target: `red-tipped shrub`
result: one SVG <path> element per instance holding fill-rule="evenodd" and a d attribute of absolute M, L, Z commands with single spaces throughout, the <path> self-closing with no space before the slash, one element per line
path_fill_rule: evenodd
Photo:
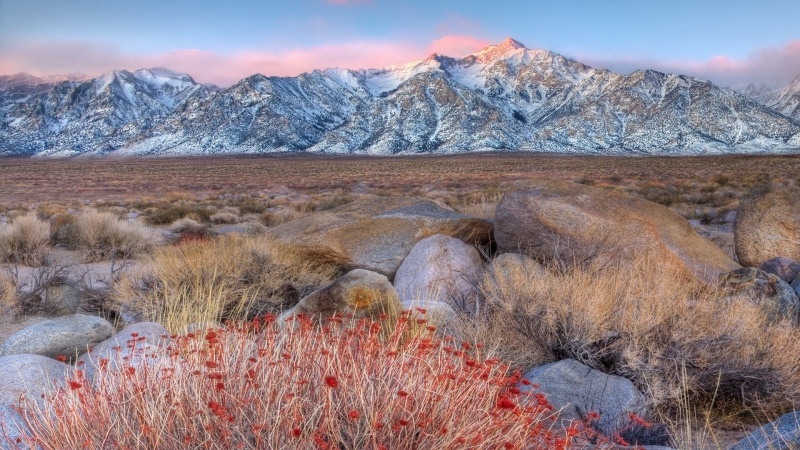
<path fill-rule="evenodd" d="M 550 405 L 523 401 L 519 389 L 513 388 L 521 376 L 478 348 L 437 338 L 431 330 L 412 334 L 407 317 L 401 317 L 388 335 L 371 321 L 330 320 L 320 325 L 300 316 L 293 326 L 282 328 L 273 323 L 248 324 L 235 330 L 219 330 L 179 337 L 145 357 L 147 365 L 109 364 L 97 371 L 92 382 L 79 377 L 46 401 L 45 412 L 30 404 L 24 412 L 35 436 L 31 443 L 46 449 L 83 448 L 173 449 L 186 448 L 222 449 L 313 448 L 359 449 L 392 448 L 446 449 L 451 448 L 572 448 L 579 434 L 550 432 Z"/>

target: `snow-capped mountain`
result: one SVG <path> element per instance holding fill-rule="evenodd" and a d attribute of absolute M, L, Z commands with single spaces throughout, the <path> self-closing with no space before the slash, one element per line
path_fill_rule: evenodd
<path fill-rule="evenodd" d="M 87 153 L 104 153 L 124 146 L 128 141 L 145 132 L 174 112 L 181 104 L 209 96 L 217 88 L 197 84 L 190 76 L 159 68 L 138 70 L 134 72 L 114 71 L 85 82 L 63 81 L 42 92 L 20 99 L 9 99 L 0 105 L 0 153 L 7 154 L 40 155 L 61 155 L 66 156 Z"/>
<path fill-rule="evenodd" d="M 222 91 L 199 87 L 187 76 L 158 71 L 114 72 L 86 83 L 61 83 L 51 90 L 10 106 L 0 119 L 0 154 L 51 154 L 108 153 L 140 155 L 288 152 L 360 153 L 381 154 L 465 151 L 495 149 L 581 153 L 692 154 L 711 152 L 796 151 L 800 145 L 800 123 L 739 93 L 691 77 L 642 70 L 626 76 L 590 67 L 549 51 L 528 49 L 512 38 L 460 59 L 434 54 L 424 60 L 400 66 L 365 70 L 328 69 L 292 77 L 267 77 L 255 74 Z"/>
<path fill-rule="evenodd" d="M 800 121 L 800 74 L 793 81 L 786 86 L 778 90 L 763 93 L 753 97 L 759 102 L 785 115 Z"/>

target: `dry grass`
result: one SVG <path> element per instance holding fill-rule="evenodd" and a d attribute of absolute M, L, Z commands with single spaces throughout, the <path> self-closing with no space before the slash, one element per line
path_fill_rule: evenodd
<path fill-rule="evenodd" d="M 342 262 L 281 244 L 263 236 L 223 236 L 206 241 L 192 241 L 179 245 L 160 248 L 154 251 L 146 264 L 148 268 L 146 273 L 126 276 L 115 288 L 114 298 L 142 313 L 146 319 L 161 323 L 171 330 L 179 330 L 191 323 L 244 319 L 268 312 L 276 313 L 293 305 L 303 296 L 343 273 L 347 266 Z"/>
<path fill-rule="evenodd" d="M 190 218 L 184 218 L 176 221 L 170 225 L 169 230 L 174 233 L 185 235 L 190 235 L 198 237 L 208 237 L 211 233 L 210 227 L 195 220 Z"/>
<path fill-rule="evenodd" d="M 218 224 L 231 224 L 239 222 L 239 215 L 231 212 L 219 212 L 210 216 L 209 220 L 213 223 Z"/>
<path fill-rule="evenodd" d="M 0 272 L 0 314 L 11 312 L 17 304 L 18 302 L 17 290 L 12 278 L 7 274 L 3 272 Z"/>
<path fill-rule="evenodd" d="M 755 187 L 774 181 L 798 180 L 800 156 L 744 156 L 627 158 L 619 157 L 582 157 L 511 153 L 489 153 L 439 156 L 368 157 L 292 156 L 173 158 L 116 160 L 62 160 L 0 159 L 4 182 L 0 187 L 0 211 L 23 208 L 33 202 L 82 206 L 86 201 L 138 209 L 153 224 L 168 224 L 185 216 L 204 222 L 226 206 L 238 207 L 241 214 L 259 214 L 277 206 L 288 206 L 283 192 L 296 192 L 313 198 L 292 206 L 302 211 L 322 209 L 348 201 L 354 194 L 389 195 L 424 195 L 442 200 L 455 207 L 480 204 L 472 196 L 487 195 L 487 204 L 495 194 L 525 187 L 530 180 L 552 178 L 575 181 L 603 188 L 623 190 L 667 205 L 688 218 L 717 217 L 737 207 L 739 198 Z M 45 214 L 57 212 L 58 208 L 48 206 L 41 211 Z M 62 186 L 57 192 L 51 188 L 52 184 Z"/>
<path fill-rule="evenodd" d="M 50 236 L 50 228 L 48 223 L 37 218 L 35 214 L 29 214 L 14 218 L 10 224 L 0 224 L 0 262 L 37 266 L 45 264 Z"/>
<path fill-rule="evenodd" d="M 134 258 L 144 254 L 152 249 L 158 241 L 158 237 L 153 230 L 137 222 L 122 221 L 115 214 L 90 210 L 82 213 L 76 217 L 74 221 L 66 224 L 72 230 L 65 233 L 68 237 L 65 243 L 67 247 L 81 250 L 84 262 L 91 262 L 114 259 L 125 259 Z"/>
<path fill-rule="evenodd" d="M 687 395 L 698 410 L 713 409 L 719 414 L 751 409 L 772 415 L 800 403 L 800 387 L 796 382 L 800 369 L 800 331 L 787 321 L 770 325 L 758 306 L 745 299 L 726 299 L 721 292 L 696 285 L 677 268 L 663 263 L 645 259 L 624 265 L 599 269 L 574 267 L 565 270 L 556 268 L 541 274 L 535 271 L 511 270 L 486 275 L 481 287 L 488 309 L 487 315 L 462 327 L 461 334 L 494 344 L 503 358 L 525 368 L 565 358 L 573 358 L 597 369 L 631 379 L 647 396 L 654 406 L 673 417 L 680 409 L 682 401 Z"/>

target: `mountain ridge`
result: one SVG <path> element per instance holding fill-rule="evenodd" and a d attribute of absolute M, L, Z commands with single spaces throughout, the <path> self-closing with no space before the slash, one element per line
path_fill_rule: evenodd
<path fill-rule="evenodd" d="M 380 69 L 324 69 L 285 78 L 254 74 L 225 89 L 196 83 L 190 76 L 162 68 L 113 71 L 86 82 L 60 82 L 49 90 L 15 100 L 4 100 L 0 90 L 0 154 L 47 156 L 102 155 L 175 155 L 295 152 L 372 154 L 439 153 L 488 150 L 509 150 L 593 154 L 677 154 L 795 152 L 800 148 L 800 121 L 744 95 L 692 77 L 641 69 L 627 76 L 592 67 L 550 51 L 530 49 L 510 38 L 462 58 L 433 54 L 422 60 Z"/>

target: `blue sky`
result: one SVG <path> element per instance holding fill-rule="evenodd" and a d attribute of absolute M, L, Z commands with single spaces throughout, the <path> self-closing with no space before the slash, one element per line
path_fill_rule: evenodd
<path fill-rule="evenodd" d="M 549 49 L 592 65 L 625 73 L 644 68 L 691 74 L 723 84 L 763 81 L 777 86 L 800 74 L 800 0 L 723 1 L 693 0 L 469 1 L 306 0 L 284 1 L 230 0 L 226 1 L 140 0 L 135 2 L 74 0 L 0 0 L 0 74 L 28 71 L 38 74 L 79 72 L 93 74 L 115 69 L 131 69 L 161 65 L 190 73 L 199 80 L 225 85 L 257 72 L 267 75 L 288 75 L 331 66 L 358 68 L 398 64 L 423 58 L 433 51 L 458 57 L 510 36 L 533 48 Z"/>

